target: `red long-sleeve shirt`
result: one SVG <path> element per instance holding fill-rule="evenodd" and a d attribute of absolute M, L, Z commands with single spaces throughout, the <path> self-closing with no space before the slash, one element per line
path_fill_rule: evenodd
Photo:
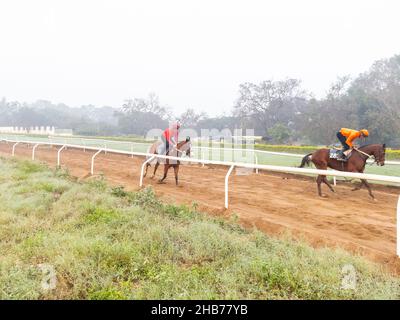
<path fill-rule="evenodd" d="M 178 141 L 178 130 L 175 128 L 167 128 L 163 133 L 163 135 L 166 139 L 168 141 L 171 143 L 171 139 L 173 136 L 176 144 Z"/>

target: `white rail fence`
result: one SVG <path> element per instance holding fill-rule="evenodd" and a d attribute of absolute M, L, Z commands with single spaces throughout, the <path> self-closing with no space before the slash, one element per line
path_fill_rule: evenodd
<path fill-rule="evenodd" d="M 192 149 L 196 150 L 200 150 L 202 155 L 201 159 L 205 159 L 203 150 L 214 150 L 219 152 L 224 151 L 249 152 L 254 154 L 256 165 L 258 162 L 258 158 L 257 154 L 264 154 L 273 155 L 294 157 L 301 158 L 306 155 L 293 153 L 279 152 L 262 150 L 251 148 L 242 148 L 244 149 L 236 148 L 220 148 L 204 146 L 192 146 Z M 140 145 L 149 147 L 152 143 L 145 143 L 129 141 L 112 140 L 89 138 L 76 138 L 82 141 L 83 145 L 87 145 L 85 141 L 93 141 L 103 143 L 104 148 L 107 149 L 107 145 L 118 144 L 125 144 L 131 146 L 131 152 L 135 152 L 133 149 L 135 145 Z M 400 165 L 400 161 L 385 161 L 385 164 L 396 165 Z M 63 137 L 65 145 L 68 139 L 75 139 L 73 138 Z M 370 159 L 366 161 L 369 163 L 373 163 L 373 160 Z"/>
<path fill-rule="evenodd" d="M 86 150 L 86 146 L 99 147 L 99 143 L 103 149 L 107 150 L 110 146 L 118 144 L 119 145 L 127 145 L 132 153 L 134 150 L 135 146 L 143 146 L 150 147 L 151 143 L 115 140 L 99 139 L 93 138 L 71 137 L 48 136 L 49 143 L 77 145 L 75 146 L 84 147 L 84 151 Z M 204 146 L 192 146 L 192 149 L 200 151 L 201 159 L 205 159 L 205 154 L 204 150 L 208 150 L 220 152 L 227 151 L 234 151 L 238 152 L 242 151 L 252 153 L 254 154 L 255 163 L 258 164 L 258 155 L 262 154 L 293 157 L 301 158 L 306 155 L 292 153 L 269 151 L 250 148 L 242 148 L 244 149 L 236 148 L 220 148 Z M 27 140 L 21 139 L 26 137 L 24 136 L 13 135 L 13 140 L 8 136 L 0 140 L 22 142 Z M 400 161 L 393 161 L 387 160 L 384 164 L 393 165 L 400 165 Z M 368 158 L 367 163 L 373 164 L 374 161 Z M 45 143 L 45 141 L 36 141 L 39 143 Z"/>
<path fill-rule="evenodd" d="M 49 136 L 48 138 L 51 142 L 56 143 L 62 140 L 62 143 L 67 144 L 73 144 L 79 146 L 84 145 L 84 151 L 86 151 L 86 147 L 94 144 L 101 145 L 107 154 L 107 148 L 115 144 L 122 145 L 127 145 L 132 154 L 134 152 L 135 146 L 143 146 L 147 147 L 151 146 L 151 143 L 146 143 L 127 141 L 115 140 L 99 139 L 91 138 L 73 137 L 69 137 Z M 193 146 L 192 149 L 199 151 L 199 155 L 201 155 L 201 159 L 206 159 L 206 154 L 205 150 L 218 152 L 218 153 L 227 151 L 242 152 L 242 151 L 246 152 L 253 153 L 254 160 L 255 164 L 259 163 L 259 155 L 265 154 L 270 155 L 301 158 L 305 155 L 291 153 L 270 151 L 254 149 L 250 148 L 246 149 L 234 148 L 221 148 L 202 146 Z M 400 165 L 400 161 L 385 161 L 385 164 L 390 165 Z M 338 185 L 337 184 L 337 176 L 332 176 L 334 186 Z M 14 135 L 14 140 L 19 141 L 21 137 Z M 367 163 L 372 164 L 375 162 L 368 158 Z M 255 171 L 258 175 L 259 171 L 259 168 L 255 168 Z M 78 139 L 78 143 L 72 143 L 73 142 L 70 140 L 77 141 Z"/>
<path fill-rule="evenodd" d="M 344 172 L 337 171 L 290 167 L 270 165 L 256 164 L 213 160 L 197 159 L 186 157 L 177 157 L 161 155 L 157 155 L 141 152 L 134 152 L 118 150 L 107 148 L 103 148 L 84 146 L 72 144 L 64 144 L 48 142 L 39 143 L 36 141 L 20 141 L 1 139 L 0 140 L 9 143 L 13 143 L 12 148 L 12 157 L 15 153 L 16 145 L 23 144 L 33 145 L 32 152 L 33 159 L 36 148 L 40 145 L 47 145 L 60 147 L 57 151 L 57 166 L 61 166 L 61 151 L 67 148 L 76 148 L 96 151 L 91 159 L 91 174 L 94 174 L 94 161 L 96 156 L 102 152 L 107 152 L 112 153 L 146 157 L 147 158 L 142 165 L 139 186 L 143 187 L 143 179 L 145 164 L 157 158 L 161 159 L 178 160 L 182 162 L 206 164 L 225 166 L 229 168 L 225 177 L 225 208 L 229 208 L 229 178 L 232 172 L 235 167 L 253 169 L 257 169 L 275 172 L 280 172 L 298 174 L 306 174 L 317 175 L 336 176 L 357 179 L 363 179 L 400 184 L 400 177 L 371 174 Z M 400 255 L 400 195 L 397 205 L 397 247 L 396 252 L 399 257 Z"/>

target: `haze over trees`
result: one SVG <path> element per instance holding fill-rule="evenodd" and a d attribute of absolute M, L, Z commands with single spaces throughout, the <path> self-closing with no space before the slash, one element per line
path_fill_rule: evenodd
<path fill-rule="evenodd" d="M 179 115 L 173 115 L 170 109 L 160 103 L 158 98 L 153 92 L 147 98 L 137 98 L 126 100 L 122 107 L 96 107 L 92 105 L 71 108 L 64 104 L 55 104 L 41 99 L 33 103 L 22 103 L 0 99 L 0 126 L 42 126 L 53 125 L 60 128 L 72 128 L 76 134 L 97 135 L 126 135 L 130 134 L 145 135 L 147 131 L 153 128 L 165 128 L 172 119 L 180 119 L 184 127 L 198 129 L 254 129 L 256 135 L 263 136 L 268 143 L 322 144 L 327 145 L 336 141 L 335 135 L 339 127 L 366 128 L 371 132 L 369 142 L 387 143 L 391 147 L 400 147 L 400 54 L 387 59 L 383 59 L 374 63 L 371 68 L 354 79 L 347 76 L 341 77 L 328 88 L 326 96 L 320 99 L 315 98 L 312 93 L 303 87 L 299 79 L 286 79 L 278 81 L 266 80 L 259 83 L 245 82 L 239 86 L 237 99 L 233 103 L 231 114 L 217 117 L 210 117 L 189 107 L 185 112 Z"/>

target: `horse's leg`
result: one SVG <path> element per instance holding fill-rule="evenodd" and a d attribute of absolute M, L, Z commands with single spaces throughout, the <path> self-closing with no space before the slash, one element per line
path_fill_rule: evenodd
<path fill-rule="evenodd" d="M 151 178 L 152 180 L 155 176 L 155 175 L 160 163 L 157 161 L 155 165 L 153 174 Z"/>
<path fill-rule="evenodd" d="M 323 197 L 321 186 L 322 181 L 323 182 L 328 185 L 328 186 L 333 193 L 334 191 L 334 190 L 327 180 L 325 175 L 318 175 L 317 179 L 318 195 L 322 197 Z M 315 165 L 317 169 L 322 170 L 327 170 L 328 165 L 326 161 L 318 161 L 316 164 L 314 161 L 314 165 Z"/>
<path fill-rule="evenodd" d="M 323 176 L 323 180 L 322 181 L 328 186 L 331 191 L 331 192 L 335 192 L 335 191 L 327 179 L 326 176 Z"/>
<path fill-rule="evenodd" d="M 322 180 L 323 182 L 323 176 L 319 175 L 318 175 L 317 179 L 316 183 L 317 182 L 318 191 L 318 195 L 322 197 L 321 184 Z"/>
<path fill-rule="evenodd" d="M 168 164 L 164 164 L 164 173 L 163 177 L 159 180 L 159 183 L 164 183 L 162 182 L 166 179 L 168 170 L 170 165 Z"/>
<path fill-rule="evenodd" d="M 143 176 L 144 177 L 146 177 L 147 173 L 147 170 L 150 165 L 148 162 L 146 165 L 145 172 Z"/>
<path fill-rule="evenodd" d="M 178 179 L 179 165 L 175 165 L 174 167 L 174 171 L 175 177 L 176 185 L 178 185 Z"/>
<path fill-rule="evenodd" d="M 361 180 L 362 184 L 365 185 L 368 190 L 369 194 L 372 199 L 375 199 L 374 194 L 373 196 L 371 188 L 368 182 L 366 181 L 368 180 L 362 179 Z"/>
<path fill-rule="evenodd" d="M 352 191 L 357 191 L 361 189 L 363 185 L 362 181 L 361 183 L 360 183 L 353 188 L 353 189 L 350 190 Z"/>

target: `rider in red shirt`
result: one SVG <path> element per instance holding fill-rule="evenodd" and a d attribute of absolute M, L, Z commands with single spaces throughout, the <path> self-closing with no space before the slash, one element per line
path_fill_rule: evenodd
<path fill-rule="evenodd" d="M 180 128 L 180 124 L 181 123 L 177 122 L 171 126 L 164 131 L 161 137 L 162 142 L 163 146 L 161 154 L 163 154 L 167 155 L 169 151 L 171 145 L 175 148 L 178 142 L 178 133 Z"/>

